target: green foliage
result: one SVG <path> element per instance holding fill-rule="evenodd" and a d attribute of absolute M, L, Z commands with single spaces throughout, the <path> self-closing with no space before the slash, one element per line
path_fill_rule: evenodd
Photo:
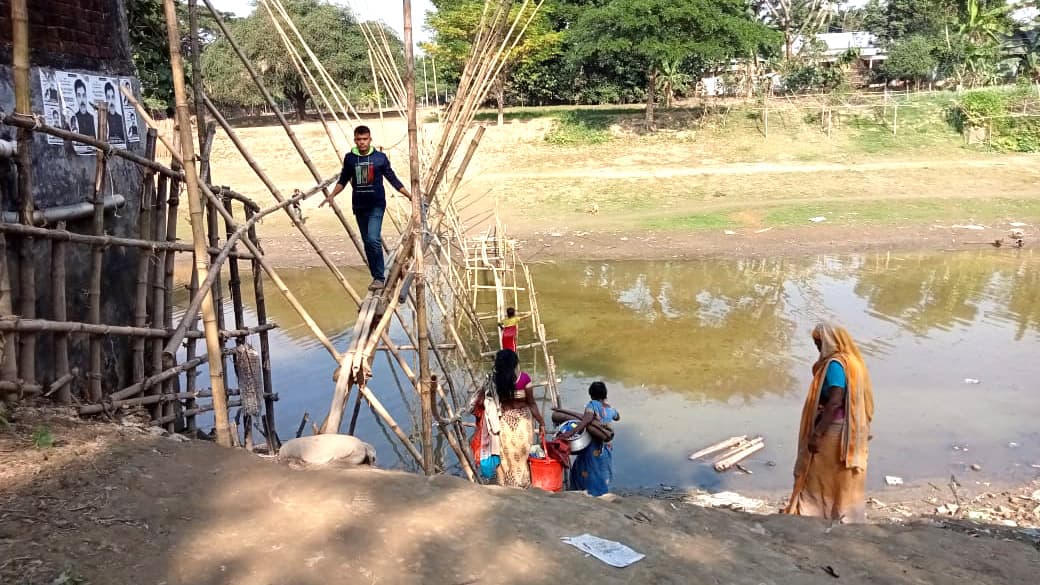
<path fill-rule="evenodd" d="M 936 46 L 934 40 L 923 35 L 914 35 L 900 40 L 893 43 L 888 52 L 888 58 L 883 65 L 883 73 L 890 79 L 900 79 L 919 83 L 930 79 L 937 69 L 939 62 L 935 55 Z"/>
<path fill-rule="evenodd" d="M 341 86 L 351 100 L 363 101 L 373 90 L 367 44 L 358 24 L 348 9 L 323 0 L 288 0 L 283 4 L 303 37 L 334 80 Z M 257 69 L 265 84 L 276 98 L 293 102 L 299 115 L 305 108 L 309 97 L 305 82 L 296 71 L 289 53 L 272 23 L 266 10 L 258 9 L 248 17 L 232 21 L 229 26 L 236 40 Z M 261 96 L 226 39 L 218 39 L 205 49 L 202 62 L 207 93 L 217 102 L 242 106 L 261 104 Z M 370 23 L 377 35 L 382 30 L 399 64 L 403 61 L 403 46 L 394 33 L 379 23 Z M 295 40 L 295 34 L 287 30 L 287 34 Z"/>
<path fill-rule="evenodd" d="M 829 67 L 813 62 L 792 62 L 785 70 L 783 77 L 785 89 L 792 93 L 804 93 L 818 91 L 835 91 L 848 86 L 848 81 L 843 71 L 837 67 Z"/>
<path fill-rule="evenodd" d="M 988 128 L 989 132 L 989 145 L 999 151 L 1022 152 L 1040 152 L 1040 115 L 1029 115 L 1028 108 L 1033 101 L 1033 89 L 1028 86 L 1022 86 L 1012 90 L 1000 89 L 977 90 L 965 93 L 951 112 L 950 121 L 962 133 L 974 127 Z M 1016 116 L 1008 115 L 1012 113 L 1020 114 Z"/>
<path fill-rule="evenodd" d="M 544 139 L 551 144 L 561 146 L 572 146 L 601 144 L 609 141 L 611 137 L 609 130 L 610 117 L 598 116 L 593 112 L 578 110 L 573 110 L 564 113 L 554 122 L 552 127 Z"/>
<path fill-rule="evenodd" d="M 40 426 L 35 429 L 31 437 L 31 441 L 35 447 L 41 449 L 54 447 L 56 440 L 50 428 L 46 426 Z"/>

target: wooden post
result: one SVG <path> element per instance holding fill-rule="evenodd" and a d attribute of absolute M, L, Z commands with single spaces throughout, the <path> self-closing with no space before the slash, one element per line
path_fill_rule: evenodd
<path fill-rule="evenodd" d="M 163 250 L 156 250 L 152 264 L 151 286 L 152 300 L 152 319 L 151 324 L 153 328 L 170 330 L 172 319 L 172 304 L 173 254 Z M 170 241 L 171 222 L 175 233 L 177 218 L 175 207 L 171 214 L 168 210 L 168 181 L 160 175 L 153 202 L 153 232 L 150 239 L 157 242 Z M 150 342 L 150 365 L 147 371 L 154 375 L 163 369 L 163 339 L 155 339 Z M 174 402 L 164 400 L 159 410 L 161 419 L 165 420 L 176 415 Z M 174 386 L 179 380 L 171 379 L 163 382 L 159 390 L 160 395 L 167 396 L 176 393 Z M 171 420 L 166 427 L 166 431 L 173 432 L 177 430 L 175 420 Z"/>
<path fill-rule="evenodd" d="M 197 378 L 198 373 L 195 367 L 186 370 L 186 375 L 185 392 L 191 396 L 196 392 Z M 196 360 L 197 352 L 197 338 L 194 336 L 186 340 L 186 346 L 185 363 L 192 363 Z M 189 297 L 193 298 L 199 288 L 198 274 L 193 265 L 190 280 L 188 287 L 188 291 Z M 196 417 L 190 414 L 186 416 L 185 422 L 189 437 L 196 437 L 198 430 Z M 185 403 L 185 411 L 189 413 L 197 406 L 195 398 L 188 398 Z M 173 364 L 172 357 L 169 363 Z"/>
<path fill-rule="evenodd" d="M 164 5 L 173 78 L 176 100 L 177 121 L 179 126 L 181 156 L 187 188 L 193 239 L 196 270 L 201 281 L 208 276 L 207 246 L 200 186 L 196 167 L 194 142 L 192 136 L 183 65 L 180 49 L 181 38 L 179 34 L 175 0 L 164 0 Z M 211 292 L 207 292 L 202 305 L 203 318 L 213 398 L 215 425 L 218 445 L 231 446 L 227 406 L 226 390 L 223 379 L 221 347 L 216 318 L 216 310 Z"/>
<path fill-rule="evenodd" d="M 894 102 L 893 107 L 893 134 L 898 136 L 898 112 L 899 106 L 898 102 Z"/>
<path fill-rule="evenodd" d="M 101 286 L 104 249 L 96 246 L 92 251 L 91 274 L 90 286 L 88 294 L 88 319 L 91 324 L 101 324 Z M 94 209 L 93 216 L 93 232 L 95 236 L 104 236 L 104 218 L 103 193 L 107 167 L 107 157 L 102 149 L 97 149 L 95 180 L 93 198 Z M 88 377 L 88 401 L 99 403 L 102 399 L 102 341 L 100 336 L 92 335 L 89 344 L 90 365 Z M 107 137 L 107 103 L 98 103 L 98 136 Z"/>

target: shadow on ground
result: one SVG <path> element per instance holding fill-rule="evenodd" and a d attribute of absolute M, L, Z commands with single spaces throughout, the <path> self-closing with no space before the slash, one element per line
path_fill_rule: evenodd
<path fill-rule="evenodd" d="M 1040 555 L 1029 545 L 922 527 L 828 527 L 822 523 L 793 517 L 746 515 L 633 497 L 609 502 L 575 494 L 556 495 L 475 486 L 455 477 L 424 478 L 402 473 L 373 470 L 295 471 L 273 462 L 206 443 L 182 443 L 128 428 L 50 421 L 57 447 L 32 447 L 33 424 L 0 433 L 0 582 L 7 584 L 89 583 L 94 584 L 164 583 L 168 585 L 324 585 L 328 583 L 433 584 L 554 584 L 572 574 L 594 583 L 679 583 L 775 584 L 860 583 L 910 584 L 963 582 L 1005 584 L 1031 582 L 1040 566 Z M 587 533 L 624 543 L 648 556 L 627 569 L 615 569 L 560 542 L 559 538 Z"/>

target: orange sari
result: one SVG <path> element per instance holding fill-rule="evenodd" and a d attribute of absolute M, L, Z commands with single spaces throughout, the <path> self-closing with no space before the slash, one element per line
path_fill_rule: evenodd
<path fill-rule="evenodd" d="M 813 367 L 813 378 L 803 410 L 799 434 L 798 454 L 794 470 L 794 488 L 785 513 L 822 518 L 843 523 L 865 522 L 865 485 L 871 424 L 874 410 L 872 390 L 869 374 L 858 348 L 844 328 L 821 324 L 814 332 L 814 336 L 821 341 L 821 357 Z M 820 412 L 820 398 L 828 364 L 835 360 L 843 366 L 846 376 L 845 420 L 833 422 L 823 433 L 818 443 L 818 453 L 809 453 L 808 444 L 816 426 Z"/>

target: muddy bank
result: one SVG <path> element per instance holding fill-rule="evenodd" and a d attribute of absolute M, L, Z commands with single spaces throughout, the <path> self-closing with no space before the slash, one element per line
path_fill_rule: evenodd
<path fill-rule="evenodd" d="M 520 242 L 523 259 L 529 262 L 564 260 L 646 260 L 787 257 L 827 253 L 848 253 L 886 251 L 960 251 L 991 247 L 990 242 L 1003 238 L 1006 248 L 1013 245 L 1004 227 L 994 227 L 979 231 L 934 225 L 882 226 L 859 226 L 816 225 L 759 230 L 733 230 L 732 235 L 723 230 L 699 231 L 650 231 L 619 228 L 571 229 L 542 232 L 524 225 L 522 229 L 510 229 L 509 235 Z M 276 267 L 299 268 L 324 266 L 311 247 L 292 228 L 278 226 L 261 234 L 265 254 Z M 335 262 L 343 266 L 358 266 L 363 262 L 340 226 L 316 221 L 309 227 Z M 1025 228 L 1025 248 L 1036 247 L 1040 233 L 1034 228 Z M 178 260 L 185 267 L 190 265 L 190 257 L 181 255 Z M 396 234 L 389 230 L 386 235 L 392 243 Z"/>
<path fill-rule="evenodd" d="M 226 451 L 207 443 L 184 443 L 143 433 L 137 429 L 17 413 L 0 435 L 0 582 L 24 584 L 75 583 L 259 584 L 326 584 L 332 574 L 339 581 L 353 583 L 434 584 L 558 583 L 565 571 L 599 583 L 664 583 L 803 584 L 843 582 L 900 584 L 967 582 L 1006 584 L 1030 582 L 1040 567 L 1040 556 L 1030 543 L 1006 540 L 993 529 L 976 537 L 920 524 L 828 528 L 822 523 L 793 517 L 749 515 L 639 497 L 603 501 L 575 494 L 552 495 L 475 486 L 453 477 L 423 478 L 409 474 L 371 470 L 298 472 L 240 451 Z M 628 569 L 614 569 L 561 543 L 559 538 L 585 533 L 620 541 L 647 556 Z M 32 445 L 45 427 L 56 443 L 49 447 Z"/>

